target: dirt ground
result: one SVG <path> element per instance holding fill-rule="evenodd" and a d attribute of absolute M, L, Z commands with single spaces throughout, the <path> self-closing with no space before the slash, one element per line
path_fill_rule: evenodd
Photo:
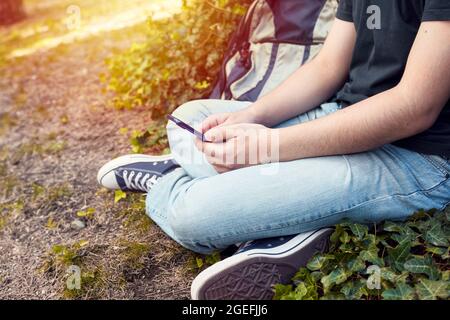
<path fill-rule="evenodd" d="M 96 172 L 103 163 L 116 156 L 130 152 L 129 137 L 124 128 L 131 130 L 145 128 L 151 121 L 144 111 L 137 109 L 122 111 L 116 110 L 108 105 L 111 97 L 99 79 L 105 71 L 105 58 L 130 46 L 132 42 L 139 41 L 144 37 L 142 14 L 148 14 L 145 10 L 134 10 L 144 4 L 142 0 L 76 1 L 31 1 L 26 1 L 29 19 L 23 23 L 0 30 L 0 44 L 3 48 L 3 62 L 0 74 L 0 299 L 189 299 L 190 283 L 197 272 L 196 257 L 166 237 L 145 215 L 142 196 L 130 197 L 116 204 L 112 193 L 99 187 L 96 181 Z M 84 13 L 89 25 L 73 37 L 61 26 L 69 5 L 77 3 Z M 66 286 L 71 265 L 81 269 L 81 289 L 69 290 Z M 115 17 L 124 21 L 127 12 L 139 23 L 132 25 L 111 23 Z"/>

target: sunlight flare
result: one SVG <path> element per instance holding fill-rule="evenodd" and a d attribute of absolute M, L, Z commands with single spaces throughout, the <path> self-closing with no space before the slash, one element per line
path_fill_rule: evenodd
<path fill-rule="evenodd" d="M 68 28 L 69 32 L 61 36 L 49 37 L 41 39 L 29 46 L 13 50 L 7 57 L 9 59 L 27 56 L 39 51 L 44 51 L 55 48 L 61 44 L 66 44 L 85 39 L 106 32 L 118 30 L 130 27 L 146 21 L 150 17 L 155 20 L 167 18 L 178 12 L 182 4 L 180 0 L 165 0 L 167 1 L 157 3 L 151 2 L 142 5 L 138 7 L 133 7 L 121 12 L 116 13 L 112 16 L 103 16 L 100 20 L 84 23 L 82 19 L 79 28 Z M 42 33 L 42 26 L 39 31 L 31 32 L 30 30 L 25 34 L 20 34 L 21 38 L 34 33 Z M 60 23 L 67 23 L 66 18 Z M 83 9 L 81 7 L 81 18 Z"/>

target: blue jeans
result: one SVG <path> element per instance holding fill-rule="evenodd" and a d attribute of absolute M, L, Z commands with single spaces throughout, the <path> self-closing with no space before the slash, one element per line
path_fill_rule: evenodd
<path fill-rule="evenodd" d="M 386 220 L 403 220 L 419 209 L 444 208 L 450 203 L 450 161 L 441 157 L 421 154 L 391 145 L 387 145 L 372 151 L 358 154 L 323 157 L 254 166 L 219 175 L 205 160 L 204 155 L 195 149 L 192 135 L 169 122 L 167 129 L 172 153 L 181 167 L 161 179 L 147 196 L 147 211 L 150 217 L 172 238 L 185 247 L 196 252 L 206 254 L 223 249 L 233 244 L 250 240 L 297 234 L 336 224 L 345 219 L 360 223 L 370 223 Z M 191 124 L 197 124 L 211 114 L 237 111 L 247 107 L 250 103 L 231 101 L 203 100 L 186 103 L 175 111 L 174 115 Z M 328 103 L 279 125 L 290 126 L 320 118 L 338 110 L 340 105 Z"/>

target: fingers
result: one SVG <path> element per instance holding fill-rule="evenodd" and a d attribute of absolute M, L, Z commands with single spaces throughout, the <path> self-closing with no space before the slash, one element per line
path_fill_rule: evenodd
<path fill-rule="evenodd" d="M 261 139 L 261 135 L 269 131 L 260 131 L 265 128 L 257 125 L 242 125 L 224 125 L 213 128 L 205 133 L 205 137 L 209 142 L 204 142 L 198 139 L 195 142 L 196 146 L 201 152 L 205 154 L 207 161 L 218 169 L 217 172 L 233 170 L 248 165 L 255 165 L 259 163 L 259 151 Z"/>
<path fill-rule="evenodd" d="M 213 160 L 214 158 L 214 164 L 218 163 L 220 163 L 216 161 L 216 157 L 218 159 L 223 153 L 222 149 L 224 148 L 224 144 L 214 143 L 204 142 L 199 139 L 195 139 L 195 144 L 198 150 L 205 154 L 208 160 Z"/>
<path fill-rule="evenodd" d="M 215 166 L 221 166 L 226 167 L 225 161 L 225 157 L 227 145 L 222 143 L 214 143 L 202 142 L 201 140 L 197 139 L 196 138 L 195 144 L 198 150 L 205 154 L 206 158 L 210 164 L 214 165 Z"/>
<path fill-rule="evenodd" d="M 222 173 L 237 169 L 245 166 L 245 155 L 244 157 L 244 161 L 240 160 L 239 152 L 236 150 L 237 146 L 237 142 L 234 138 L 224 143 L 204 143 L 199 140 L 196 141 L 196 144 L 200 151 L 204 153 L 207 161 L 214 167 L 218 173 Z"/>
<path fill-rule="evenodd" d="M 201 132 L 204 133 L 205 133 L 211 129 L 216 127 L 220 125 L 226 121 L 228 117 L 228 114 L 216 114 L 211 116 L 210 116 L 203 121 L 201 125 Z"/>
<path fill-rule="evenodd" d="M 235 137 L 236 135 L 236 131 L 234 127 L 230 126 L 221 126 L 213 128 L 205 133 L 205 138 L 209 141 L 213 142 L 214 143 L 222 143 L 227 141 Z"/>

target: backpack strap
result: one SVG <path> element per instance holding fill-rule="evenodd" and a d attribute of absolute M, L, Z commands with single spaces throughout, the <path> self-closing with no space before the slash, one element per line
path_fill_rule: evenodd
<path fill-rule="evenodd" d="M 224 58 L 224 62 L 222 64 L 220 72 L 221 74 L 213 89 L 210 98 L 215 99 L 220 99 L 222 95 L 226 89 L 227 78 L 226 71 L 226 67 L 229 60 L 238 52 L 240 52 L 241 58 L 241 62 L 248 68 L 250 68 L 249 64 L 250 58 L 250 50 L 249 52 L 250 44 L 249 39 L 251 31 L 251 27 L 255 10 L 259 1 L 260 0 L 255 0 L 252 4 L 248 10 L 247 13 L 241 20 L 236 31 L 233 34 L 228 47 L 227 52 Z"/>

